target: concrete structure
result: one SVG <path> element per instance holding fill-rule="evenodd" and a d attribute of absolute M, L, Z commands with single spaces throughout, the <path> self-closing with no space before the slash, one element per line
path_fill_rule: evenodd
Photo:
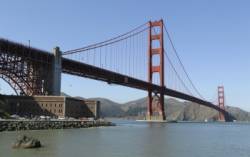
<path fill-rule="evenodd" d="M 53 84 L 52 82 L 53 87 L 52 91 L 52 95 L 59 96 L 61 92 L 61 81 L 62 65 L 61 52 L 59 48 L 60 47 L 55 47 L 53 50 L 54 55 L 53 66 L 52 75 L 53 73 Z"/>
<path fill-rule="evenodd" d="M 100 106 L 100 105 L 99 101 L 87 100 L 82 100 L 70 97 L 60 96 L 4 96 L 5 100 L 9 107 L 9 109 L 8 109 L 11 114 L 15 114 L 23 116 L 28 116 L 28 117 L 44 115 L 44 116 L 59 117 L 69 117 L 80 118 L 85 117 L 87 118 L 92 117 L 96 119 L 99 118 Z"/>

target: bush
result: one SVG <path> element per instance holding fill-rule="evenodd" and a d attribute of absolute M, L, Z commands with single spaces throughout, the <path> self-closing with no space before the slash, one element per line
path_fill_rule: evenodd
<path fill-rule="evenodd" d="M 11 116 L 7 113 L 8 107 L 8 105 L 5 100 L 4 96 L 0 94 L 0 117 L 3 118 L 8 118 Z"/>

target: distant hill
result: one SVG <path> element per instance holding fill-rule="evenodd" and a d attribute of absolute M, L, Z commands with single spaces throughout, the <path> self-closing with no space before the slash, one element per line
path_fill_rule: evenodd
<path fill-rule="evenodd" d="M 167 120 L 190 121 L 201 121 L 208 120 L 212 121 L 215 119 L 217 119 L 218 113 L 216 110 L 191 102 L 181 101 L 171 98 L 167 98 L 169 99 L 165 99 L 165 109 L 166 115 Z M 92 100 L 96 100 L 101 102 L 101 117 L 113 117 L 126 118 L 141 119 L 145 117 L 147 110 L 147 98 L 143 98 L 125 103 L 121 104 L 104 98 L 88 98 Z M 226 106 L 226 110 L 230 113 L 239 121 L 250 121 L 250 113 L 243 110 L 239 108 L 235 107 Z M 0 95 L 0 117 L 8 117 L 8 113 L 6 111 L 8 110 L 8 106 Z M 71 97 L 65 93 L 61 93 L 61 95 Z M 87 99 L 79 96 L 75 98 L 82 99 Z"/>
<path fill-rule="evenodd" d="M 191 102 L 181 101 L 171 98 L 167 99 L 165 99 L 165 105 L 166 116 L 167 120 L 192 121 L 201 121 L 208 120 L 212 121 L 216 119 L 217 119 L 218 113 L 216 110 L 194 103 Z M 146 112 L 147 108 L 147 98 L 143 98 L 125 103 L 121 104 L 111 101 L 107 99 L 99 98 L 90 98 L 93 100 L 97 100 L 101 102 L 101 116 L 104 117 L 115 117 L 134 118 L 136 119 L 145 117 Z M 236 107 L 232 107 L 226 106 L 226 110 L 230 113 L 239 121 L 250 121 L 250 113 Z"/>
<path fill-rule="evenodd" d="M 71 96 L 63 92 L 61 92 L 61 96 L 71 97 Z"/>
<path fill-rule="evenodd" d="M 101 116 L 104 117 L 122 117 L 126 116 L 125 112 L 124 111 L 121 107 L 121 104 L 114 102 L 108 99 L 102 98 L 89 98 L 92 100 L 100 101 L 101 103 L 101 107 L 100 105 L 101 111 Z"/>

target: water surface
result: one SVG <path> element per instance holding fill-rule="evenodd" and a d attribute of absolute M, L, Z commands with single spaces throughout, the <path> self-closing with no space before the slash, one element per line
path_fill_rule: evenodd
<path fill-rule="evenodd" d="M 140 122 L 126 121 L 114 121 L 119 125 L 115 127 L 87 128 L 79 129 L 51 130 L 28 131 L 8 132 L 0 132 L 0 157 L 31 157 L 35 156 L 40 157 L 113 157 L 250 157 L 250 124 L 242 123 L 157 123 L 152 124 Z M 40 139 L 44 147 L 37 149 L 12 149 L 11 146 L 16 137 L 23 134 L 30 135 Z"/>

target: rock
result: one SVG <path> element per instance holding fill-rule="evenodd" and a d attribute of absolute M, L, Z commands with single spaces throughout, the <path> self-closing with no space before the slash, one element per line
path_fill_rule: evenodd
<path fill-rule="evenodd" d="M 37 148 L 41 147 L 41 142 L 39 140 L 32 137 L 28 137 L 25 135 L 21 136 L 20 135 L 12 146 L 12 148 Z"/>

